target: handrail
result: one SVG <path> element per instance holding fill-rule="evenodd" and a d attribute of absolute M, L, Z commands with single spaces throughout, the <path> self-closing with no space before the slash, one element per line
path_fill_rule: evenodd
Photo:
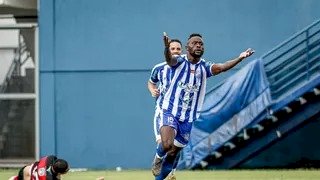
<path fill-rule="evenodd" d="M 280 98 L 293 100 L 293 98 L 288 98 L 288 94 L 293 92 L 299 88 L 304 87 L 310 88 L 312 86 L 308 86 L 312 80 L 310 79 L 320 77 L 320 60 L 320 27 L 311 31 L 311 29 L 320 23 L 320 19 L 319 19 L 301 31 L 295 34 L 288 39 L 281 43 L 271 50 L 261 56 L 261 59 L 264 60 L 264 65 L 265 69 L 270 68 L 269 73 L 270 74 L 266 73 L 269 81 L 269 86 L 273 100 L 274 101 L 282 100 Z M 227 141 L 231 142 L 233 140 L 228 140 L 224 142 L 218 143 L 218 147 L 214 147 L 209 150 L 215 150 L 219 152 L 223 148 Z M 213 92 L 225 83 L 225 80 L 209 90 L 207 94 Z M 271 107 L 266 107 L 266 112 L 269 113 Z M 208 157 L 212 156 L 210 154 L 202 160 L 206 161 Z M 270 81 L 271 77 L 275 79 L 275 81 Z M 266 63 L 266 59 L 271 60 Z M 275 73 L 277 77 L 272 77 Z M 301 36 L 297 39 L 294 39 L 299 36 Z M 314 33 L 310 36 L 311 32 Z M 300 37 L 305 34 L 306 36 Z M 239 135 L 239 132 L 236 133 Z M 271 63 L 275 62 L 275 64 Z M 284 48 L 282 47 L 287 46 Z"/>
<path fill-rule="evenodd" d="M 11 77 L 15 68 L 17 63 L 16 62 L 17 53 L 15 53 L 15 55 L 14 59 L 9 68 L 5 78 L 4 77 L 4 81 L 0 88 L 1 88 L 0 91 L 0 93 L 4 93 L 5 92 L 10 79 L 11 79 Z"/>
<path fill-rule="evenodd" d="M 265 67 L 269 65 L 282 57 L 286 54 L 295 50 L 295 48 L 304 43 L 306 43 L 305 53 L 307 54 L 307 58 L 306 62 L 308 67 L 309 59 L 309 51 L 313 48 L 314 48 L 311 43 L 310 45 L 309 39 L 312 38 L 313 38 L 317 35 L 320 34 L 320 29 L 317 30 L 311 34 L 309 32 L 311 29 L 312 28 L 319 24 L 320 24 L 320 19 L 319 19 L 314 22 L 300 31 L 289 37 L 289 38 L 267 52 L 263 54 L 260 58 L 265 60 L 266 58 L 267 57 L 274 53 L 278 50 L 294 40 L 294 39 L 303 34 L 306 34 L 306 37 L 300 41 L 293 45 L 289 49 L 285 51 L 280 53 L 277 57 L 271 59 L 270 61 L 266 62 L 265 63 Z M 217 85 L 207 91 L 206 95 L 213 92 L 214 91 L 224 84 L 226 80 L 224 80 Z M 311 68 L 308 68 L 308 72 L 309 70 Z M 308 77 L 309 79 L 309 74 Z"/>
<path fill-rule="evenodd" d="M 11 30 L 18 29 L 16 30 L 23 29 L 32 29 L 37 27 L 39 26 L 35 23 L 20 23 L 18 24 L 10 24 L 0 25 L 0 29 L 3 30 Z"/>
<path fill-rule="evenodd" d="M 318 50 L 320 39 L 320 27 L 315 27 L 320 24 L 320 19 L 313 23 L 297 33 L 278 45 L 274 48 L 260 57 L 265 61 L 265 68 L 268 69 L 267 76 L 269 80 L 271 88 L 271 94 L 274 100 L 279 100 L 286 95 L 303 84 L 310 80 L 312 76 L 320 74 L 315 71 L 313 66 L 318 66 L 319 62 L 311 63 L 312 59 L 312 56 L 320 54 Z M 292 69 L 297 62 L 300 62 L 297 68 L 304 69 L 301 67 L 305 67 L 304 72 L 298 71 L 293 71 L 288 74 L 287 75 L 287 71 L 291 68 Z M 283 78 L 277 79 L 279 78 L 274 79 L 275 76 L 278 76 L 282 74 L 286 79 L 290 79 L 290 81 L 284 81 Z M 270 58 L 269 58 L 272 54 L 276 55 Z M 276 62 L 276 65 L 270 65 Z M 289 53 L 290 56 L 286 57 Z M 304 58 L 300 57 L 304 56 Z M 277 85 L 280 84 L 281 86 Z"/>
<path fill-rule="evenodd" d="M 292 41 L 293 39 L 300 35 L 304 33 L 316 25 L 320 23 L 320 19 L 316 21 L 311 24 L 302 30 L 296 33 L 283 42 L 278 45 L 266 53 L 261 56 L 262 60 L 263 59 L 268 56 L 275 51 Z"/>
<path fill-rule="evenodd" d="M 5 92 L 9 82 L 16 69 L 17 65 L 20 64 L 20 56 L 26 52 L 27 52 L 27 49 L 25 43 L 21 42 L 19 42 L 19 48 L 15 49 L 15 53 L 13 61 L 9 68 L 4 80 L 3 84 L 0 87 L 0 93 L 4 93 Z"/>

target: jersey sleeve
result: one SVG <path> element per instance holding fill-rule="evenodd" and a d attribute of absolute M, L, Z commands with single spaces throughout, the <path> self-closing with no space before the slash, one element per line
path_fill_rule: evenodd
<path fill-rule="evenodd" d="M 207 73 L 206 77 L 208 78 L 212 76 L 213 76 L 212 69 L 211 71 L 213 64 L 214 66 L 214 63 L 210 61 L 206 61 L 205 63 L 206 75 Z"/>
<path fill-rule="evenodd" d="M 150 75 L 149 81 L 154 84 L 158 83 L 159 81 L 158 75 L 160 70 L 161 69 L 156 66 L 154 67 L 153 68 Z"/>

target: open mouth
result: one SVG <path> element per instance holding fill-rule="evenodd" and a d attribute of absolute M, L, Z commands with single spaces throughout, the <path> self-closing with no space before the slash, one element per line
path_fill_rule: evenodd
<path fill-rule="evenodd" d="M 194 50 L 195 54 L 201 54 L 202 52 L 202 50 L 195 50 L 195 52 Z"/>

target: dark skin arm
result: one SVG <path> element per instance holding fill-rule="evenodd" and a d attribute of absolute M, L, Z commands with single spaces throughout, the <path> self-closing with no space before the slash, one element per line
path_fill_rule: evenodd
<path fill-rule="evenodd" d="M 244 59 L 250 56 L 254 53 L 254 50 L 250 48 L 240 54 L 237 58 L 227 61 L 224 63 L 218 63 L 213 65 L 211 69 L 211 72 L 215 75 L 219 74 L 222 72 L 224 72 L 232 68 L 242 61 Z M 173 66 L 177 64 L 177 58 L 174 56 L 172 56 L 169 50 L 169 42 L 170 40 L 167 34 L 164 32 L 163 38 L 165 47 L 165 49 L 164 53 L 166 61 L 169 66 Z"/>
<path fill-rule="evenodd" d="M 220 73 L 228 70 L 232 68 L 238 64 L 239 63 L 246 58 L 250 56 L 254 53 L 254 50 L 250 48 L 240 54 L 239 57 L 236 58 L 225 62 L 226 63 L 218 63 L 213 65 L 211 69 L 212 73 L 215 75 L 219 74 Z"/>

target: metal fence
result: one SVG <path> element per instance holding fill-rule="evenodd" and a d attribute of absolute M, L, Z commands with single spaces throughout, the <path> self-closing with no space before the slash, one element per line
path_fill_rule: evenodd
<path fill-rule="evenodd" d="M 266 73 L 270 84 L 271 93 L 274 100 L 279 100 L 293 91 L 302 86 L 309 81 L 311 81 L 316 76 L 320 74 L 320 20 L 318 20 L 313 23 L 301 31 L 297 33 L 280 44 L 270 51 L 260 57 L 264 60 Z"/>
<path fill-rule="evenodd" d="M 0 167 L 20 166 L 26 162 L 32 161 L 39 156 L 39 133 L 38 126 L 39 122 L 38 103 L 38 99 L 39 95 L 38 90 L 38 29 L 37 24 L 24 24 L 0 25 L 0 35 L 4 32 L 14 31 L 18 33 L 10 35 L 14 36 L 16 35 L 19 37 L 11 37 L 18 39 L 17 46 L 9 47 L 0 47 L 0 68 L 4 71 L 2 79 L 0 83 Z M 11 64 L 1 64 L 1 57 L 4 63 L 5 58 Z M 5 39 L 10 39 L 10 37 L 6 37 Z"/>

